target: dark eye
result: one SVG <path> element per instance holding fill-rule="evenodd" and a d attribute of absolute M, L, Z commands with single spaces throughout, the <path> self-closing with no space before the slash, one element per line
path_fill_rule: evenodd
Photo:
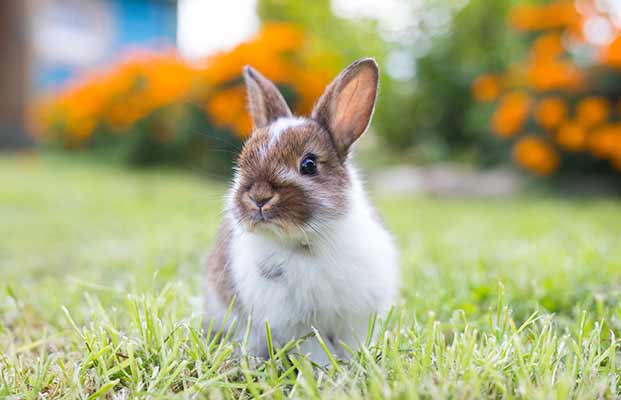
<path fill-rule="evenodd" d="M 302 160 L 300 164 L 300 173 L 303 175 L 309 175 L 311 176 L 317 174 L 317 167 L 316 156 L 313 154 L 307 154 Z"/>

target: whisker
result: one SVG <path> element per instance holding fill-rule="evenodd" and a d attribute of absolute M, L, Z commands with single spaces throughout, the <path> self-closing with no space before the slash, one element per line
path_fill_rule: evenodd
<path fill-rule="evenodd" d="M 204 131 L 193 130 L 191 134 L 195 134 L 207 137 L 207 138 L 215 140 L 227 145 L 231 146 L 233 148 L 237 149 L 241 149 L 242 145 L 242 142 L 235 142 L 227 139 L 221 136 L 215 135 L 212 133 Z"/>

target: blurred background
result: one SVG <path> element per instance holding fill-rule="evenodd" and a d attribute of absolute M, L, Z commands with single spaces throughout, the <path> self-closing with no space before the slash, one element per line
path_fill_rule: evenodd
<path fill-rule="evenodd" d="M 620 398 L 621 264 L 621 0 L 0 0 L 0 381 L 0 398 L 173 398 L 205 395 L 211 398 L 308 397 L 481 398 Z M 355 160 L 401 252 L 401 297 L 382 347 L 371 346 L 357 362 L 324 372 L 283 363 L 228 362 L 234 348 L 201 341 L 204 262 L 222 219 L 224 199 L 234 160 L 251 129 L 241 72 L 248 63 L 274 81 L 297 114 L 307 114 L 328 83 L 347 65 L 361 57 L 376 57 L 381 69 L 380 94 L 371 127 L 356 145 Z"/>
<path fill-rule="evenodd" d="M 240 69 L 249 63 L 275 81 L 297 113 L 308 113 L 327 83 L 345 66 L 358 57 L 375 56 L 382 69 L 380 96 L 372 128 L 360 147 L 360 162 L 369 169 L 383 190 L 460 193 L 507 194 L 519 189 L 526 176 L 553 185 L 569 181 L 610 190 L 621 186 L 621 2 L 617 0 L 568 0 L 546 1 L 508 0 L 320 0 L 309 2 L 286 0 L 32 0 L 0 2 L 0 49 L 4 55 L 0 70 L 0 146 L 5 151 L 68 157 L 76 155 L 131 166 L 170 165 L 225 179 L 237 151 L 250 130 Z"/>

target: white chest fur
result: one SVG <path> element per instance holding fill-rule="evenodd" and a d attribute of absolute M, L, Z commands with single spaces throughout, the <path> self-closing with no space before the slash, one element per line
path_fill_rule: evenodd
<path fill-rule="evenodd" d="M 352 174 L 352 188 L 349 208 L 346 214 L 329 225 L 320 237 L 315 237 L 308 249 L 302 248 L 297 244 L 280 242 L 267 236 L 239 229 L 234 232 L 231 245 L 231 270 L 240 301 L 245 311 L 251 313 L 258 329 L 267 320 L 277 338 L 284 341 L 309 333 L 312 327 L 318 329 L 322 334 L 346 342 L 363 339 L 355 336 L 365 335 L 369 315 L 375 312 L 384 313 L 393 302 L 397 291 L 397 253 L 392 238 L 375 217 L 360 183 L 356 176 Z"/>

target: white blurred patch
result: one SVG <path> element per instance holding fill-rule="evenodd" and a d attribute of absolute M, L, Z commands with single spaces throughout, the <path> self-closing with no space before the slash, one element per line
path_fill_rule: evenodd
<path fill-rule="evenodd" d="M 257 0 L 228 0 L 224 1 L 206 0 L 180 0 L 178 4 L 178 16 L 177 39 L 180 52 L 185 57 L 189 59 L 199 59 L 216 52 L 230 49 L 257 32 L 260 23 L 256 10 Z"/>
<path fill-rule="evenodd" d="M 386 0 L 382 1 L 372 0 L 332 0 L 331 5 L 334 14 L 343 18 L 371 18 L 377 20 L 383 36 L 393 39 L 413 25 L 412 16 L 413 4 L 418 2 L 399 0 Z"/>
<path fill-rule="evenodd" d="M 75 0 L 52 0 L 41 3 L 40 7 L 34 7 L 32 27 L 34 55 L 43 62 L 56 63 L 64 65 L 90 66 L 99 62 L 108 50 L 113 40 L 113 18 L 110 7 L 103 0 L 94 0 L 87 2 L 82 2 Z"/>
<path fill-rule="evenodd" d="M 410 51 L 404 50 L 394 50 L 390 52 L 386 62 L 386 71 L 394 79 L 405 81 L 414 78 L 416 71 L 416 65 L 415 60 Z"/>
<path fill-rule="evenodd" d="M 596 7 L 598 11 L 609 15 L 611 21 L 617 28 L 621 28 L 621 1 L 617 0 L 596 0 Z"/>
<path fill-rule="evenodd" d="M 612 24 L 607 18 L 600 16 L 593 16 L 588 19 L 584 25 L 583 32 L 587 41 L 595 45 L 600 46 L 608 45 L 614 40 L 615 36 Z"/>

